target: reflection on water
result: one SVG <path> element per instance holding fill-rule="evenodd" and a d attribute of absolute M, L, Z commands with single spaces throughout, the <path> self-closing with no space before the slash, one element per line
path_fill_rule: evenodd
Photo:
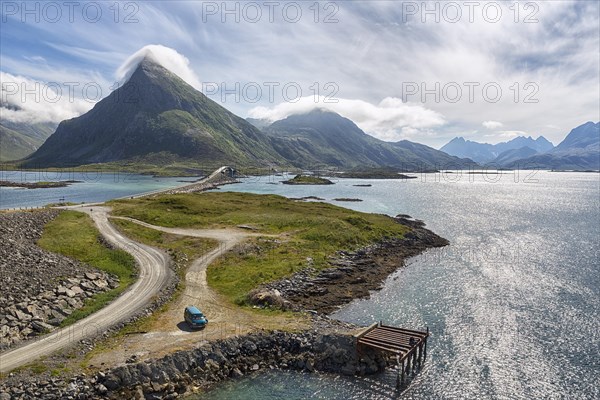
<path fill-rule="evenodd" d="M 156 190 L 170 188 L 187 184 L 181 181 L 190 181 L 197 178 L 156 178 L 151 176 L 122 172 L 77 172 L 73 171 L 53 172 L 45 170 L 33 171 L 8 171 L 0 170 L 0 180 L 23 183 L 23 182 L 56 181 L 74 181 L 78 182 L 62 188 L 51 188 L 31 189 L 0 187 L 0 209 L 6 209 L 24 207 L 36 207 L 59 202 L 70 202 L 74 203 L 87 202 L 100 202 L 116 198 L 125 197 Z"/>
<path fill-rule="evenodd" d="M 495 182 L 477 176 L 451 181 L 430 176 L 408 181 L 369 181 L 373 187 L 354 187 L 355 180 L 340 180 L 333 186 L 304 186 L 272 185 L 260 180 L 229 186 L 223 190 L 282 194 L 290 197 L 317 196 L 330 200 L 337 197 L 362 198 L 364 202 L 337 204 L 363 211 L 396 214 L 403 213 L 424 220 L 429 228 L 452 241 L 450 246 L 431 250 L 411 260 L 409 265 L 389 277 L 382 291 L 374 293 L 369 300 L 356 300 L 333 317 L 365 325 L 381 319 L 392 325 L 420 328 L 429 327 L 432 333 L 426 366 L 402 393 L 402 399 L 532 399 L 553 398 L 600 399 L 600 328 L 600 204 L 598 174 L 537 172 L 534 180 L 525 181 L 513 175 L 502 176 Z M 397 397 L 393 386 L 394 378 L 389 373 L 366 378 L 352 379 L 324 375 L 272 372 L 228 383 L 204 396 L 213 399 L 316 398 L 336 399 Z"/>
<path fill-rule="evenodd" d="M 383 289 L 366 300 L 357 300 L 337 313 L 333 317 L 365 325 L 381 320 L 393 325 L 418 328 L 429 327 L 432 333 L 425 367 L 402 393 L 404 399 L 544 399 L 551 398 L 600 399 L 600 279 L 600 190 L 598 174 L 532 172 L 512 173 L 497 176 L 424 174 L 417 179 L 401 181 L 371 180 L 372 187 L 355 187 L 359 180 L 337 180 L 334 186 L 295 186 L 275 184 L 284 177 L 250 178 L 239 184 L 224 186 L 221 190 L 279 194 L 293 197 L 318 196 L 339 205 L 362 211 L 394 215 L 402 213 L 424 220 L 429 228 L 450 240 L 451 246 L 432 250 L 410 260 L 410 265 L 390 276 Z M 224 399 L 381 399 L 397 397 L 391 372 L 369 377 L 352 379 L 330 375 L 283 372 L 267 372 L 224 384 L 217 389 L 197 398 Z M 1 180 L 53 181 L 62 180 L 84 181 L 65 188 L 28 190 L 0 188 L 0 208 L 44 205 L 64 197 L 66 202 L 101 201 L 183 184 L 180 178 L 160 178 L 130 174 L 102 174 L 95 176 L 9 176 L 3 170 Z M 336 203 L 332 198 L 360 198 L 364 202 Z"/>

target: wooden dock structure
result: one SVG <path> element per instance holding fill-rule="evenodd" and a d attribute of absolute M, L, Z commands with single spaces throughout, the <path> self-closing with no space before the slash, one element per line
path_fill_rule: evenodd
<path fill-rule="evenodd" d="M 429 328 L 427 327 L 426 331 L 420 331 L 383 325 L 381 321 L 368 327 L 356 335 L 357 345 L 358 350 L 362 346 L 367 346 L 390 354 L 395 356 L 398 370 L 397 383 L 398 388 L 404 384 L 405 376 L 411 373 L 414 374 L 417 368 L 421 367 L 423 362 L 427 355 L 427 340 L 429 336 Z"/>

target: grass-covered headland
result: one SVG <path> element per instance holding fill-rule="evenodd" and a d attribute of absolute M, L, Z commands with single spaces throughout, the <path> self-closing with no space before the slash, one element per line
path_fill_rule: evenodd
<path fill-rule="evenodd" d="M 119 278 L 119 287 L 97 295 L 86 300 L 83 308 L 76 310 L 62 322 L 62 326 L 68 325 L 87 316 L 100 309 L 117 297 L 131 284 L 135 281 L 136 273 L 135 261 L 131 255 L 124 251 L 110 249 L 101 243 L 100 234 L 89 216 L 80 212 L 70 211 L 63 211 L 52 221 L 45 226 L 43 235 L 38 242 L 39 246 L 49 251 L 62 254 L 116 276 Z"/>
<path fill-rule="evenodd" d="M 228 228 L 244 225 L 255 227 L 259 233 L 277 236 L 260 237 L 249 241 L 212 264 L 208 270 L 208 283 L 233 302 L 242 303 L 249 291 L 263 283 L 283 278 L 309 266 L 318 270 L 328 267 L 328 258 L 338 250 L 354 250 L 384 238 L 401 238 L 410 229 L 385 215 L 363 213 L 324 203 L 295 201 L 274 195 L 260 195 L 241 193 L 224 193 L 207 192 L 196 194 L 165 195 L 128 200 L 117 200 L 110 202 L 114 215 L 130 217 L 153 224 L 168 227 L 195 228 Z"/>

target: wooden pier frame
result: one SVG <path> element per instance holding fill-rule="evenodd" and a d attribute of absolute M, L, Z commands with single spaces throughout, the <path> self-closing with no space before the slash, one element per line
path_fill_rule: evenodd
<path fill-rule="evenodd" d="M 427 355 L 427 340 L 429 336 L 429 328 L 424 331 L 420 331 L 383 325 L 381 321 L 366 328 L 356 335 L 357 344 L 357 348 L 361 345 L 366 346 L 395 355 L 398 372 L 396 387 L 399 388 L 404 384 L 405 376 L 411 373 L 414 375 L 416 369 L 421 367 L 423 362 Z"/>

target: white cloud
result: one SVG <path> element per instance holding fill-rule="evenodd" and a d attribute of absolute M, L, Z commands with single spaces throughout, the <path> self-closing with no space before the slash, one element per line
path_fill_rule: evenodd
<path fill-rule="evenodd" d="M 501 131 L 497 131 L 493 133 L 482 135 L 487 138 L 492 138 L 486 142 L 494 144 L 501 142 L 508 141 L 520 136 L 525 136 L 523 137 L 532 136 L 528 132 L 516 130 L 514 131 L 506 130 Z M 473 139 L 477 141 L 477 137 L 473 136 Z"/>
<path fill-rule="evenodd" d="M 352 99 L 337 99 L 335 103 L 323 96 L 316 97 L 312 96 L 301 97 L 297 102 L 283 102 L 271 108 L 259 106 L 250 110 L 248 116 L 254 118 L 267 119 L 271 121 L 281 120 L 290 115 L 306 113 L 316 108 L 326 109 L 337 113 L 351 120 L 367 133 L 380 139 L 388 141 L 395 141 L 412 137 L 428 132 L 432 128 L 440 127 L 445 124 L 445 119 L 441 114 L 414 103 L 405 103 L 400 99 L 392 97 L 385 98 L 376 105 L 362 100 Z"/>
<path fill-rule="evenodd" d="M 69 88 L 55 83 L 45 83 L 10 74 L 0 71 L 1 93 L 1 119 L 13 122 L 31 123 L 48 122 L 58 122 L 78 116 L 92 108 L 94 102 L 79 98 L 75 96 L 75 89 L 71 94 Z"/>
<path fill-rule="evenodd" d="M 196 89 L 201 90 L 202 85 L 196 74 L 191 68 L 189 59 L 179 53 L 174 49 L 161 45 L 146 45 L 132 55 L 117 69 L 116 76 L 119 81 L 123 83 L 126 82 L 139 64 L 144 58 L 148 58 L 166 68 L 181 78 Z"/>
<path fill-rule="evenodd" d="M 4 37 L 20 37 L 19 43 L 2 48 L 2 66 L 5 71 L 42 81 L 100 82 L 105 88 L 114 83 L 112 74 L 123 60 L 149 43 L 161 43 L 190 58 L 176 64 L 202 71 L 202 82 L 226 82 L 228 88 L 249 82 L 299 83 L 307 96 L 313 83 L 336 82 L 341 98 L 362 100 L 377 107 L 380 100 L 387 97 L 403 98 L 402 83 L 413 82 L 431 87 L 457 81 L 464 89 L 460 102 L 434 101 L 430 95 L 420 108 L 444 116 L 446 123 L 430 128 L 416 128 L 411 125 L 393 124 L 390 131 L 375 124 L 381 138 L 388 132 L 393 137 L 419 134 L 424 143 L 435 146 L 443 144 L 455 136 L 496 134 L 495 130 L 482 128 L 482 121 L 503 121 L 502 130 L 523 130 L 559 143 L 572 128 L 587 121 L 600 119 L 599 45 L 598 2 L 574 1 L 537 2 L 536 23 L 525 23 L 524 19 L 533 10 L 520 7 L 519 22 L 515 23 L 513 2 L 498 2 L 502 8 L 502 21 L 492 24 L 482 18 L 482 5 L 475 6 L 475 22 L 469 22 L 469 9 L 459 1 L 463 16 L 458 23 L 436 22 L 430 15 L 424 23 L 418 14 L 403 23 L 401 2 L 377 1 L 339 2 L 338 23 L 314 23 L 312 2 L 300 2 L 303 12 L 302 21 L 292 24 L 283 19 L 280 5 L 272 23 L 265 17 L 259 23 L 235 22 L 232 15 L 222 24 L 222 15 L 214 15 L 204 22 L 202 8 L 191 2 L 140 2 L 135 24 L 113 23 L 111 4 L 99 2 L 105 12 L 101 23 L 91 24 L 80 18 L 74 23 L 28 23 L 25 27 L 17 17 L 2 25 Z M 225 107 L 242 116 L 255 106 L 273 108 L 284 99 L 277 97 L 259 102 L 222 102 Z M 482 99 L 482 86 L 494 81 L 502 87 L 502 99 L 496 104 Z M 478 82 L 474 101 L 468 101 L 464 82 Z M 538 90 L 525 89 L 526 83 L 536 83 Z M 26 59 L 38 54 L 48 62 Z M 407 100 L 421 102 L 420 93 Z M 536 99 L 537 103 L 525 103 L 526 96 Z M 519 100 L 515 101 L 514 87 L 518 88 Z M 494 141 L 505 139 L 500 136 L 491 136 Z M 173 71 L 187 80 L 182 71 Z M 263 8 L 263 17 L 268 16 L 268 10 Z"/>
<path fill-rule="evenodd" d="M 500 122 L 496 121 L 484 121 L 482 124 L 485 128 L 490 129 L 497 129 L 503 126 L 504 125 Z"/>

